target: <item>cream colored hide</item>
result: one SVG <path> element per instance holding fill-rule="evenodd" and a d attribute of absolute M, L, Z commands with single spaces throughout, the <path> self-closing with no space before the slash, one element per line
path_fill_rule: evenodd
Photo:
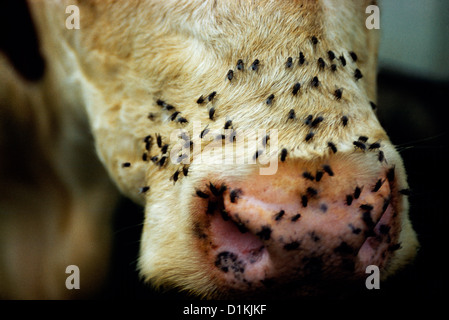
<path fill-rule="evenodd" d="M 138 263 L 141 275 L 150 285 L 179 288 L 199 297 L 220 298 L 263 296 L 287 297 L 315 294 L 332 285 L 347 287 L 365 277 L 368 264 L 380 267 L 382 281 L 412 260 L 419 244 L 408 217 L 407 182 L 402 161 L 378 121 L 373 106 L 376 100 L 377 31 L 365 28 L 365 9 L 372 1 L 242 1 L 157 0 L 151 1 L 73 1 L 29 0 L 29 4 L 47 67 L 43 79 L 31 84 L 23 80 L 0 53 L 0 94 L 2 125 L 9 122 L 8 136 L 0 136 L 1 161 L 0 208 L 0 296 L 8 298 L 63 298 L 90 297 L 101 284 L 107 273 L 111 238 L 111 214 L 120 192 L 146 208 Z M 208 146 L 230 141 L 234 161 L 220 162 L 215 153 L 205 152 Z M 81 289 L 66 289 L 66 266 L 77 265 L 81 273 Z M 66 28 L 68 5 L 79 7 L 80 29 Z M 273 164 L 274 172 L 261 175 L 264 159 Z M 265 130 L 253 146 L 240 137 L 252 138 L 260 130 Z M 253 164 L 236 161 L 244 157 L 255 160 Z"/>

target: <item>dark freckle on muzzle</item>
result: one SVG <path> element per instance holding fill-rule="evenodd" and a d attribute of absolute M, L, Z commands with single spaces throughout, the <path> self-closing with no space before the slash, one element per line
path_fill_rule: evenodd
<path fill-rule="evenodd" d="M 226 273 L 230 271 L 237 275 L 243 273 L 245 269 L 245 265 L 244 262 L 238 259 L 238 256 L 233 253 L 225 251 L 218 254 L 214 265 L 222 271 Z"/>
<path fill-rule="evenodd" d="M 283 248 L 287 251 L 290 251 L 299 249 L 300 245 L 300 242 L 296 241 L 293 241 L 293 242 L 285 244 Z"/>
<path fill-rule="evenodd" d="M 263 240 L 268 240 L 270 239 L 272 230 L 271 229 L 269 226 L 263 226 L 260 232 L 256 233 L 257 237 L 258 236 Z"/>

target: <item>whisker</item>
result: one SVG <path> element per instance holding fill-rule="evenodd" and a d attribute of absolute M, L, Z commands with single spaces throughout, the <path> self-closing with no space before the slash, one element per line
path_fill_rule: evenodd
<path fill-rule="evenodd" d="M 115 235 L 119 235 L 118 234 L 131 229 L 143 226 L 144 224 L 144 222 L 142 222 L 128 226 L 126 226 L 117 230 L 115 230 L 113 234 Z"/>
<path fill-rule="evenodd" d="M 432 150 L 440 149 L 444 149 L 448 147 L 446 146 L 439 145 L 437 146 L 409 146 L 401 148 L 396 148 L 397 151 L 400 152 L 410 149 L 434 149 Z"/>
<path fill-rule="evenodd" d="M 416 144 L 429 141 L 435 140 L 438 138 L 445 136 L 448 133 L 443 132 L 436 135 L 420 139 L 408 142 L 401 144 L 396 145 L 397 148 L 406 147 Z"/>

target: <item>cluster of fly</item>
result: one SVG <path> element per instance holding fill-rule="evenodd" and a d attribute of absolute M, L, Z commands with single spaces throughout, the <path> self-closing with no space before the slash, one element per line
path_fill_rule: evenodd
<path fill-rule="evenodd" d="M 207 101 L 212 102 L 215 97 L 217 93 L 218 92 L 214 91 L 205 97 L 202 95 L 196 100 L 196 103 L 201 105 L 202 104 L 207 100 Z"/>
<path fill-rule="evenodd" d="M 162 167 L 166 164 L 168 148 L 169 148 L 169 144 L 163 144 L 161 135 L 157 134 L 155 134 L 156 142 L 156 144 L 160 150 L 161 155 L 159 156 L 156 155 L 151 157 L 150 160 L 155 164 L 160 167 Z M 153 142 L 153 138 L 150 134 L 143 139 L 143 141 L 145 144 L 145 151 L 142 156 L 142 160 L 144 161 L 148 161 L 149 157 L 148 152 L 151 150 Z"/>
<path fill-rule="evenodd" d="M 357 141 L 353 141 L 353 145 L 355 146 L 356 150 L 357 148 L 364 151 L 367 150 L 372 150 L 379 149 L 380 147 L 380 143 L 378 142 L 372 143 L 371 145 L 367 144 L 367 142 L 369 138 L 365 136 L 359 136 L 358 140 Z"/>
<path fill-rule="evenodd" d="M 181 170 L 176 170 L 174 174 L 170 177 L 170 180 L 173 180 L 174 184 L 177 182 L 181 173 L 182 172 L 184 176 L 187 176 L 188 174 L 188 170 L 189 170 L 188 166 L 184 166 Z"/>
<path fill-rule="evenodd" d="M 181 112 L 176 110 L 174 106 L 160 99 L 155 102 L 164 110 L 172 112 L 168 120 L 175 121 L 179 123 L 188 123 L 187 119 L 181 116 Z M 152 162 L 161 167 L 166 163 L 167 156 L 165 155 L 170 145 L 166 144 L 162 145 L 161 136 L 156 133 L 156 142 L 161 151 L 161 156 L 154 156 L 150 158 Z M 342 66 L 346 66 L 346 60 L 343 54 L 337 57 L 333 51 L 329 50 L 327 56 L 331 64 L 331 70 L 336 71 L 336 65 L 334 61 L 339 60 Z M 354 146 L 362 150 L 374 150 L 380 148 L 380 144 L 377 142 L 367 146 L 365 141 L 360 139 L 353 142 Z M 151 135 L 144 138 L 146 152 L 142 153 L 142 160 L 147 162 L 149 158 L 148 153 L 153 145 L 153 138 Z M 310 114 L 304 122 L 311 128 L 315 128 L 324 120 L 322 116 L 314 118 Z M 218 93 L 214 91 L 206 96 L 202 95 L 195 102 L 200 105 L 206 102 L 212 102 Z M 181 172 L 186 176 L 188 172 L 188 167 L 184 167 L 175 171 L 171 178 L 175 182 L 179 179 Z M 333 175 L 330 167 L 323 167 L 323 171 L 318 171 L 316 178 L 318 182 L 324 172 Z M 258 71 L 261 62 L 256 58 L 250 66 L 251 71 Z M 208 111 L 209 120 L 215 121 L 216 109 L 213 105 Z M 301 84 L 298 82 L 292 86 L 292 95 L 297 95 L 301 88 Z M 239 71 L 244 71 L 244 63 L 242 59 L 238 59 L 235 69 Z M 334 94 L 337 101 L 342 98 L 343 88 L 335 89 Z M 326 63 L 322 57 L 317 60 L 318 67 L 321 71 L 326 67 Z M 312 87 L 318 87 L 320 83 L 318 76 L 314 76 L 310 83 Z M 306 60 L 303 52 L 299 52 L 298 63 L 300 66 L 304 64 Z M 287 149 L 283 148 L 280 153 L 280 161 L 285 161 L 288 153 Z M 333 153 L 337 153 L 337 146 L 332 142 L 328 142 L 327 146 Z M 227 80 L 232 81 L 235 75 L 234 70 L 230 69 L 226 75 Z M 296 116 L 295 112 L 292 108 L 288 113 L 287 120 L 295 120 Z M 288 56 L 285 66 L 289 69 L 293 67 L 293 58 Z M 354 76 L 356 80 L 362 79 L 363 75 L 359 69 L 355 69 Z M 309 131 L 305 137 L 305 141 L 308 142 L 316 135 L 313 131 Z M 270 94 L 265 101 L 266 105 L 271 105 L 275 97 L 274 94 Z M 210 130 L 207 125 L 201 132 L 200 139 L 204 138 Z M 316 46 L 319 42 L 317 37 L 313 36 L 310 38 L 312 45 Z M 342 116 L 341 120 L 344 127 L 348 125 L 348 116 Z M 225 130 L 232 127 L 232 120 L 227 120 L 224 126 Z M 231 192 L 231 202 L 239 197 L 235 190 Z M 263 150 L 257 150 L 253 157 L 255 160 L 262 154 Z M 357 55 L 353 52 L 349 52 L 350 56 L 355 63 L 357 60 Z M 384 160 L 384 154 L 380 149 L 378 157 L 381 162 Z M 307 206 L 307 196 L 302 198 L 303 205 Z M 121 164 L 125 168 L 131 166 L 130 162 Z M 377 107 L 373 102 L 369 102 L 373 110 Z M 264 148 L 269 138 L 269 135 L 263 142 Z M 204 196 L 202 192 L 197 196 Z M 313 175 L 305 177 L 310 179 Z M 222 139 L 226 135 L 221 135 Z M 154 113 L 151 118 L 154 119 Z M 235 139 L 235 135 L 231 138 Z"/>
<path fill-rule="evenodd" d="M 180 115 L 181 112 L 176 110 L 176 109 L 173 105 L 169 104 L 167 104 L 164 100 L 158 99 L 156 102 L 158 106 L 159 106 L 164 110 L 169 111 L 173 111 L 173 113 L 169 116 L 169 120 L 171 121 L 175 121 L 178 123 L 184 124 L 188 122 L 188 120 Z"/>
<path fill-rule="evenodd" d="M 227 221 L 231 219 L 229 214 L 224 207 L 223 196 L 228 187 L 223 183 L 220 185 L 210 182 L 203 190 L 197 189 L 195 191 L 195 195 L 199 198 L 207 200 L 207 208 L 206 213 L 210 215 L 216 213 L 214 212 L 219 212 L 224 221 Z M 241 189 L 230 189 L 229 192 L 229 198 L 231 203 L 236 203 L 237 201 L 243 193 Z M 243 221 L 241 221 L 237 214 L 233 217 L 233 221 L 241 233 L 247 232 L 248 230 Z"/>
<path fill-rule="evenodd" d="M 205 103 L 206 101 L 211 102 L 214 100 L 218 92 L 214 91 L 213 92 L 209 94 L 206 98 L 202 95 L 197 99 L 196 103 L 200 105 Z M 215 120 L 214 116 L 216 111 L 216 109 L 213 105 L 208 111 L 208 115 L 210 120 L 214 121 Z M 227 78 L 230 82 L 233 79 L 234 75 L 234 74 L 233 70 L 229 70 L 227 74 Z"/>
<path fill-rule="evenodd" d="M 306 179 L 310 181 L 313 181 L 320 182 L 326 172 L 329 176 L 334 176 L 334 173 L 332 169 L 329 164 L 325 164 L 323 165 L 322 166 L 322 170 L 317 170 L 314 176 L 310 171 L 307 171 L 303 172 L 302 176 Z M 310 198 L 315 198 L 318 194 L 318 190 L 314 188 L 310 187 L 306 188 L 306 193 L 301 196 L 301 203 L 304 208 L 307 207 Z M 321 205 L 321 211 L 326 212 L 328 207 L 324 204 Z"/>
<path fill-rule="evenodd" d="M 359 150 L 366 151 L 364 150 L 373 151 L 378 150 L 378 156 L 377 157 L 379 162 L 383 162 L 384 160 L 386 163 L 384 152 L 381 150 L 378 149 L 380 149 L 381 145 L 380 142 L 376 142 L 369 144 L 367 143 L 368 139 L 368 137 L 362 136 L 360 136 L 357 141 L 353 141 L 354 148 Z"/>

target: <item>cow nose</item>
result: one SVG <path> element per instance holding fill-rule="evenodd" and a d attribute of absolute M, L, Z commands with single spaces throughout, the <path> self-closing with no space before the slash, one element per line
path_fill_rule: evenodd
<path fill-rule="evenodd" d="M 295 280 L 299 283 L 308 279 L 353 278 L 366 276 L 365 270 L 368 265 L 385 266 L 390 254 L 399 246 L 397 242 L 400 229 L 398 216 L 400 195 L 396 188 L 394 166 L 386 166 L 373 159 L 363 157 L 336 157 L 331 159 L 315 161 L 294 160 L 281 163 L 276 174 L 269 176 L 254 174 L 241 181 L 210 181 L 197 191 L 197 200 L 203 203 L 204 219 L 196 223 L 196 231 L 201 241 L 201 245 L 211 272 L 222 286 L 240 290 L 251 290 L 266 286 L 270 283 L 281 284 Z"/>

